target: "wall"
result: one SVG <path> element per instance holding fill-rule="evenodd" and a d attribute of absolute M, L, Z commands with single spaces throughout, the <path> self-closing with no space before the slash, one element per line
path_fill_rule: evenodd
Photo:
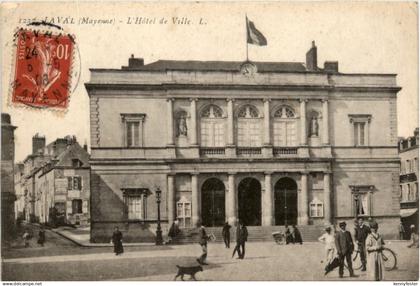
<path fill-rule="evenodd" d="M 110 172 L 104 172 L 92 170 L 91 175 L 91 240 L 94 242 L 108 242 L 115 226 L 119 226 L 124 236 L 124 241 L 154 241 L 156 226 L 155 222 L 157 219 L 157 208 L 155 192 L 155 186 L 159 186 L 162 192 L 161 205 L 161 216 L 164 226 L 167 222 L 166 199 L 167 186 L 166 181 L 166 174 L 151 171 L 147 172 L 143 172 L 133 169 L 129 171 L 121 171 L 114 169 Z M 145 221 L 128 221 L 122 190 L 124 188 L 149 188 L 150 194 L 147 198 L 147 212 Z"/>

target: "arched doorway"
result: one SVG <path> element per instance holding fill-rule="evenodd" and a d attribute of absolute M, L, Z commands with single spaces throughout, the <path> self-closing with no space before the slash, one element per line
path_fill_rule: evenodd
<path fill-rule="evenodd" d="M 216 178 L 211 178 L 206 180 L 203 184 L 201 189 L 202 191 L 201 199 L 202 209 L 202 222 L 204 226 L 222 226 L 225 221 L 225 187 L 222 181 Z"/>
<path fill-rule="evenodd" d="M 297 188 L 297 184 L 293 179 L 286 177 L 279 179 L 275 185 L 275 225 L 297 225 L 298 209 Z"/>
<path fill-rule="evenodd" d="M 259 181 L 253 178 L 245 178 L 239 183 L 238 188 L 238 215 L 239 219 L 246 225 L 250 226 L 261 225 L 261 185 Z"/>

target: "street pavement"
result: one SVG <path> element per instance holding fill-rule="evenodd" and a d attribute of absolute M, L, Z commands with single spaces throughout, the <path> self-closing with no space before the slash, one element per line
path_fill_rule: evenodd
<path fill-rule="evenodd" d="M 109 247 L 87 248 L 69 244 L 53 233 L 48 232 L 46 237 L 55 238 L 58 245 L 51 244 L 39 251 L 41 247 L 33 245 L 30 249 L 22 249 L 5 252 L 2 261 L 2 280 L 18 280 L 55 281 L 72 280 L 83 281 L 104 280 L 155 280 L 164 281 L 173 279 L 177 271 L 176 265 L 187 266 L 197 265 L 195 259 L 202 253 L 199 244 L 166 246 L 146 246 L 126 247 L 126 252 L 120 256 L 115 256 Z M 244 260 L 239 260 L 231 257 L 233 248 L 227 249 L 220 243 L 208 243 L 208 266 L 203 266 L 204 270 L 196 275 L 198 280 L 217 281 L 230 280 L 241 281 L 257 280 L 261 281 L 278 280 L 288 281 L 293 280 L 339 280 L 337 269 L 324 277 L 324 265 L 321 261 L 324 255 L 323 244 L 316 242 L 309 242 L 302 245 L 277 245 L 273 242 L 251 242 L 246 244 L 246 256 Z M 418 280 L 418 249 L 410 249 L 406 247 L 407 242 L 391 241 L 386 244 L 398 254 L 398 269 L 384 273 L 387 280 Z M 366 280 L 366 273 L 357 271 L 358 278 L 349 278 L 346 270 L 344 281 L 353 280 Z"/>

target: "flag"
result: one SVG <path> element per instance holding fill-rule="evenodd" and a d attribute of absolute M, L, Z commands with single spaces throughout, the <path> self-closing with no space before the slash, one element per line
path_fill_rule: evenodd
<path fill-rule="evenodd" d="M 247 30 L 247 43 L 256 45 L 263 46 L 267 45 L 267 41 L 264 35 L 258 30 L 256 28 L 253 22 L 248 20 L 247 16 L 246 18 Z"/>

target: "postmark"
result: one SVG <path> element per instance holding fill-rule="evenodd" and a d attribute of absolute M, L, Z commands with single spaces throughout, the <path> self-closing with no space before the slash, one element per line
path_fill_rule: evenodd
<path fill-rule="evenodd" d="M 11 100 L 12 104 L 22 104 L 37 108 L 51 108 L 65 110 L 68 106 L 71 93 L 72 81 L 74 74 L 72 69 L 74 62 L 74 56 L 76 48 L 74 36 L 64 32 L 60 27 L 54 26 L 43 27 L 43 23 L 33 23 L 28 27 L 18 29 L 15 34 L 15 40 L 16 48 L 14 58 L 14 76 L 12 86 Z"/>

